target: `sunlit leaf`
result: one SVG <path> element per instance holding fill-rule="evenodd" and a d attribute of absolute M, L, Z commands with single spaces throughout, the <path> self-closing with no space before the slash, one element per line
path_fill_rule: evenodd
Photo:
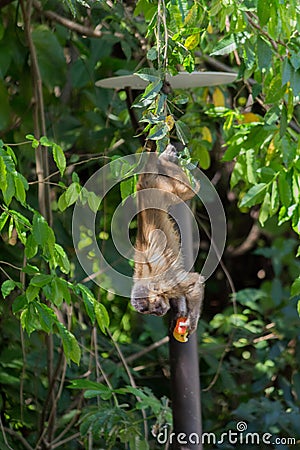
<path fill-rule="evenodd" d="M 14 281 L 9 279 L 9 280 L 4 281 L 1 286 L 1 292 L 4 299 L 14 290 L 17 285 L 18 284 Z"/>
<path fill-rule="evenodd" d="M 250 188 L 250 189 L 245 195 L 242 199 L 241 204 L 240 202 L 240 207 L 250 207 L 257 204 L 261 202 L 264 197 L 267 188 L 267 184 L 265 183 L 259 183 L 257 184 Z"/>
<path fill-rule="evenodd" d="M 225 55 L 230 53 L 237 49 L 236 39 L 234 35 L 232 34 L 228 36 L 227 36 L 220 41 L 218 43 L 214 48 L 213 52 L 211 53 L 212 57 L 214 55 Z"/>
<path fill-rule="evenodd" d="M 71 332 L 67 330 L 65 326 L 58 321 L 57 320 L 56 324 L 60 337 L 61 337 L 64 351 L 64 353 L 68 362 L 71 360 L 77 364 L 79 364 L 81 356 L 81 351 L 78 343 L 75 337 Z"/>
<path fill-rule="evenodd" d="M 103 304 L 99 303 L 100 302 L 95 302 L 94 307 L 96 318 L 98 325 L 101 331 L 105 334 L 106 334 L 106 331 L 109 326 L 109 316 L 106 309 Z"/>
<path fill-rule="evenodd" d="M 62 149 L 59 145 L 55 144 L 53 146 L 53 157 L 56 164 L 60 172 L 60 173 L 62 177 L 66 168 L 66 159 L 64 153 Z"/>

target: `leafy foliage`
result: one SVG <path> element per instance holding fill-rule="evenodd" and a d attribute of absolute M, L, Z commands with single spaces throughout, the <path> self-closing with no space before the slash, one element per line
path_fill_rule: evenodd
<path fill-rule="evenodd" d="M 260 0 L 248 2 L 168 0 L 108 3 L 77 0 L 35 2 L 0 1 L 0 231 L 1 235 L 0 372 L 1 448 L 47 448 L 75 449 L 84 448 L 141 449 L 156 448 L 155 434 L 165 426 L 171 427 L 168 356 L 165 345 L 150 347 L 166 335 L 166 324 L 154 318 L 137 319 L 124 299 L 105 291 L 111 280 L 102 273 L 100 288 L 86 278 L 75 257 L 71 235 L 72 207 L 79 198 L 95 213 L 102 208 L 98 226 L 99 241 L 109 261 L 128 274 L 132 273 L 131 261 L 119 262 L 110 233 L 110 224 L 115 207 L 135 190 L 136 177 L 126 178 L 102 206 L 97 195 L 83 187 L 87 179 L 104 163 L 141 150 L 132 130 L 131 115 L 145 127 L 143 131 L 161 152 L 170 139 L 182 143 L 180 160 L 186 171 L 197 162 L 217 186 L 228 216 L 228 248 L 224 261 L 238 292 L 231 292 L 221 267 L 207 284 L 207 299 L 199 329 L 204 430 L 221 435 L 224 430 L 235 429 L 235 420 L 245 420 L 252 431 L 299 439 L 300 380 L 299 375 L 299 263 L 296 259 L 300 221 L 299 102 L 300 83 L 299 50 L 299 7 L 296 0 L 264 2 Z M 166 73 L 175 75 L 178 70 L 221 70 L 238 73 L 235 85 L 170 92 L 165 83 Z M 133 101 L 134 108 L 127 108 L 125 100 L 131 104 L 131 94 L 95 88 L 95 83 L 99 78 L 136 72 L 148 85 Z M 201 268 L 209 241 L 205 238 L 196 264 Z M 89 230 L 82 230 L 82 247 L 90 244 Z M 202 220 L 207 214 L 198 204 L 196 215 Z M 133 220 L 130 232 L 134 232 L 137 224 Z"/>

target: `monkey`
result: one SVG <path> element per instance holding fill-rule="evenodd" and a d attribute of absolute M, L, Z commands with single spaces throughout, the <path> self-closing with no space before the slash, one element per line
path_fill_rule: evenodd
<path fill-rule="evenodd" d="M 174 337 L 181 342 L 186 342 L 189 336 L 196 330 L 199 317 L 201 313 L 204 294 L 204 278 L 198 273 L 185 271 L 181 248 L 181 241 L 179 233 L 168 211 L 171 206 L 190 199 L 195 195 L 187 175 L 178 164 L 178 157 L 176 148 L 170 143 L 161 154 L 151 153 L 144 173 L 140 174 L 137 185 L 137 192 L 139 208 L 138 217 L 138 228 L 135 246 L 135 256 L 134 283 L 131 294 L 131 304 L 139 313 L 164 316 L 171 307 L 175 312 L 175 319 L 176 323 L 172 325 Z M 197 183 L 196 190 L 200 187 Z"/>

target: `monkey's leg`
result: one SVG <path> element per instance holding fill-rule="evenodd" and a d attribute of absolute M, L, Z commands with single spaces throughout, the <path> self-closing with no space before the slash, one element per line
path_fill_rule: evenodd
<path fill-rule="evenodd" d="M 181 295 L 179 297 L 170 299 L 170 305 L 175 314 L 175 317 L 176 319 L 180 317 L 186 317 L 188 312 L 186 300 L 185 296 Z"/>
<path fill-rule="evenodd" d="M 196 279 L 193 285 L 190 285 L 188 290 L 186 294 L 186 302 L 188 311 L 187 314 L 189 330 L 189 334 L 192 334 L 197 328 L 198 321 L 201 314 L 203 301 L 204 297 L 204 277 L 195 273 L 191 273 L 192 278 Z"/>

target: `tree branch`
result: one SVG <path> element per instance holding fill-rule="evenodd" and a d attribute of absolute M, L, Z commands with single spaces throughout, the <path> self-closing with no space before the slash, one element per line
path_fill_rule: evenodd
<path fill-rule="evenodd" d="M 101 38 L 104 34 L 111 35 L 111 32 L 104 32 L 96 27 L 95 29 L 79 24 L 52 11 L 48 10 L 44 11 L 41 4 L 38 0 L 33 0 L 33 5 L 36 10 L 42 15 L 47 18 L 56 22 L 75 32 L 88 37 Z M 117 32 L 113 34 L 120 39 L 124 39 L 124 34 Z"/>
<path fill-rule="evenodd" d="M 12 436 L 17 438 L 23 445 L 25 450 L 34 450 L 22 435 L 15 431 L 7 427 L 5 427 L 3 428 L 6 433 Z"/>
<path fill-rule="evenodd" d="M 225 253 L 231 257 L 235 257 L 240 256 L 251 250 L 255 245 L 261 233 L 260 229 L 256 223 L 254 223 L 248 235 L 241 245 L 235 248 L 229 247 L 227 249 Z"/>
<path fill-rule="evenodd" d="M 283 46 L 286 48 L 288 48 L 288 46 L 282 41 L 278 39 L 277 40 L 273 40 L 269 34 L 264 30 L 263 30 L 261 26 L 253 20 L 252 19 L 258 20 L 258 19 L 255 14 L 251 13 L 253 12 L 248 11 L 246 14 L 248 20 L 251 25 L 255 28 L 263 35 L 264 35 L 271 44 L 275 51 L 278 52 L 278 44 Z"/>
<path fill-rule="evenodd" d="M 31 31 L 32 0 L 28 0 L 26 4 L 24 0 L 21 0 L 20 3 L 23 15 L 26 40 L 29 48 L 31 63 L 31 70 L 34 101 L 34 110 L 33 114 L 34 120 L 34 130 L 35 136 L 38 140 L 42 135 L 46 136 L 46 129 L 43 94 L 42 87 L 42 80 L 39 67 L 36 49 L 32 38 Z M 50 191 L 49 186 L 42 183 L 40 183 L 38 188 L 39 206 L 39 210 L 48 222 L 51 227 L 52 224 L 52 215 L 50 201 Z M 43 179 L 48 177 L 49 173 L 48 158 L 48 151 L 40 145 L 36 150 L 36 170 L 38 179 L 42 181 Z"/>

